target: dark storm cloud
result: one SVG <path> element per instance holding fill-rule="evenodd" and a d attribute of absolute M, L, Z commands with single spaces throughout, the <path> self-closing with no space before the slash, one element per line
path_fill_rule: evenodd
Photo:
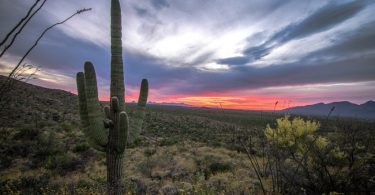
<path fill-rule="evenodd" d="M 357 31 L 346 33 L 332 40 L 333 45 L 317 51 L 310 54 L 304 59 L 301 61 L 312 59 L 329 57 L 338 59 L 351 57 L 351 55 L 367 55 L 368 52 L 375 54 L 375 21 L 362 25 Z"/>
<path fill-rule="evenodd" d="M 303 38 L 317 33 L 325 31 L 351 18 L 359 12 L 366 7 L 367 2 L 363 0 L 358 0 L 345 3 L 340 3 L 334 2 L 327 5 L 321 8 L 306 18 L 299 22 L 294 23 L 290 24 L 284 28 L 273 35 L 267 40 L 262 44 L 258 46 L 246 48 L 243 53 L 248 59 L 248 61 L 242 60 L 243 64 L 260 59 L 265 56 L 269 54 L 273 49 L 278 47 L 292 40 L 297 39 Z M 222 59 L 217 62 L 221 63 L 226 61 L 228 65 L 239 65 L 236 60 L 234 64 L 232 64 L 230 58 L 228 59 Z"/>
<path fill-rule="evenodd" d="M 371 56 L 365 56 L 360 58 L 354 59 L 323 63 L 317 62 L 306 65 L 301 63 L 282 64 L 260 68 L 244 66 L 236 66 L 229 72 L 216 73 L 204 72 L 197 73 L 194 77 L 190 79 L 191 83 L 188 88 L 184 88 L 179 91 L 179 93 L 199 93 L 206 90 L 213 91 L 226 91 L 246 89 L 254 89 L 267 87 L 288 86 L 294 86 L 308 84 L 351 82 L 355 82 L 374 81 L 375 67 L 374 65 L 375 57 Z"/>
<path fill-rule="evenodd" d="M 176 82 L 190 80 L 197 72 L 196 70 L 188 67 L 166 67 L 162 59 L 160 59 L 133 51 L 129 50 L 125 51 L 124 62 L 126 71 L 125 72 L 125 81 L 132 85 L 137 85 L 139 81 L 143 78 L 148 78 L 154 87 L 159 88 L 167 86 Z"/>
<path fill-rule="evenodd" d="M 247 57 L 237 56 L 239 57 L 233 57 L 229 58 L 221 59 L 216 62 L 219 64 L 224 64 L 237 65 L 241 65 L 245 64 L 250 61 L 249 60 Z"/>
<path fill-rule="evenodd" d="M 299 22 L 294 21 L 256 47 L 247 47 L 243 52 L 244 56 L 235 56 L 223 59 L 216 58 L 215 51 L 205 50 L 188 64 L 182 63 L 172 67 L 167 63 L 170 59 L 153 56 L 145 50 L 138 50 L 131 47 L 124 47 L 125 82 L 132 86 L 138 86 L 142 78 L 147 78 L 150 82 L 151 89 L 167 95 L 182 94 L 201 94 L 207 92 L 220 92 L 282 86 L 299 86 L 305 84 L 340 83 L 374 81 L 375 69 L 375 56 L 367 53 L 375 50 L 375 22 L 368 23 L 359 29 L 351 29 L 347 32 L 334 37 L 330 46 L 309 54 L 304 58 L 298 59 L 293 63 L 277 64 L 265 67 L 244 66 L 269 54 L 275 48 L 289 41 L 310 36 L 314 34 L 328 30 L 345 21 L 352 18 L 367 5 L 362 1 L 353 1 L 346 3 L 330 3 Z M 66 34 L 60 29 L 53 29 L 42 41 L 29 57 L 31 61 L 42 68 L 55 70 L 64 75 L 74 78 L 76 72 L 82 71 L 84 62 L 89 60 L 94 63 L 98 76 L 105 79 L 98 80 L 108 86 L 110 76 L 109 65 L 110 59 L 109 46 L 95 44 L 84 37 L 73 37 Z M 157 9 L 171 7 L 167 1 L 155 1 L 150 1 L 155 9 L 150 8 L 150 4 L 137 6 L 131 6 L 137 15 L 146 23 L 139 25 L 137 35 L 153 38 L 155 32 L 161 29 L 160 24 L 157 19 Z M 15 56 L 23 55 L 25 48 L 30 45 L 41 30 L 49 25 L 50 21 L 46 21 L 47 15 L 39 15 L 31 23 L 10 53 Z M 12 20 L 1 19 L 0 35 L 4 34 L 24 11 L 24 7 L 16 7 L 21 3 L 14 2 L 15 9 L 8 9 L 13 1 L 0 1 L 0 18 L 16 18 Z M 216 63 L 233 65 L 229 70 L 221 71 L 206 71 L 197 69 L 197 66 L 216 59 Z M 181 60 L 189 57 L 190 53 L 180 55 Z M 193 7 L 199 9 L 201 0 L 196 2 Z M 278 3 L 267 6 L 279 8 L 282 4 Z M 125 44 L 129 43 L 128 38 L 126 33 L 124 39 Z M 265 38 L 259 33 L 256 38 L 250 40 Z M 202 46 L 198 44 L 193 50 L 197 50 Z M 164 34 L 165 38 L 175 34 Z M 350 56 L 353 54 L 363 54 L 356 56 Z M 169 20 L 161 22 L 168 24 Z M 198 27 L 200 21 L 196 21 Z"/>
<path fill-rule="evenodd" d="M 345 3 L 330 3 L 317 11 L 305 19 L 300 22 L 293 24 L 288 25 L 288 26 L 270 38 L 265 44 L 271 44 L 274 42 L 284 43 L 293 39 L 303 38 L 304 37 L 327 30 L 351 18 L 365 7 L 365 1 L 361 0 L 356 0 L 351 2 Z"/>
<path fill-rule="evenodd" d="M 349 60 L 339 60 L 332 62 L 327 62 L 323 63 L 317 62 L 307 64 L 297 63 L 282 64 L 260 68 L 247 66 L 234 66 L 231 70 L 223 72 L 212 72 L 182 67 L 169 68 L 163 64 L 162 60 L 148 56 L 143 54 L 126 51 L 125 59 L 126 69 L 125 77 L 128 84 L 135 86 L 139 84 L 139 81 L 143 78 L 148 78 L 154 89 L 166 95 L 171 95 L 175 94 L 188 95 L 200 94 L 204 92 L 220 92 L 270 87 L 287 86 L 298 86 L 307 84 L 361 82 L 370 81 L 374 81 L 375 69 L 374 63 L 375 57 L 371 56 L 364 56 Z"/>

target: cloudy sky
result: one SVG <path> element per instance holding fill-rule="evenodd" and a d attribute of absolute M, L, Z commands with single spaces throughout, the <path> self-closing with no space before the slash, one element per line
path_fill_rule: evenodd
<path fill-rule="evenodd" d="M 121 0 L 123 15 L 123 40 L 125 69 L 126 101 L 136 100 L 141 79 L 148 78 L 150 83 L 150 102 L 181 102 L 194 105 L 216 107 L 220 104 L 226 108 L 251 109 L 272 109 L 275 101 L 279 101 L 278 108 L 322 102 L 341 101 L 351 101 L 359 104 L 375 98 L 375 10 L 375 1 L 369 0 L 250 0 Z M 78 16 L 50 32 L 28 57 L 27 62 L 41 67 L 37 80 L 32 80 L 33 84 L 76 92 L 75 74 L 83 69 L 83 63 L 88 60 L 94 63 L 98 75 L 100 99 L 107 100 L 109 92 L 110 62 L 109 16 L 110 0 L 48 0 L 45 6 L 32 20 L 11 50 L 0 59 L 0 74 L 6 74 L 30 46 L 43 29 L 52 24 L 65 18 L 81 8 L 93 8 L 93 10 Z M 34 0 L 0 0 L 0 40 L 25 13 Z"/>

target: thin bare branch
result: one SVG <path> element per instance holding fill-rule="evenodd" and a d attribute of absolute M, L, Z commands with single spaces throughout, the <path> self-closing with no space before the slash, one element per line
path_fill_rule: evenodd
<path fill-rule="evenodd" d="M 37 45 L 46 33 L 55 27 L 59 25 L 63 24 L 74 17 L 75 16 L 88 11 L 93 10 L 90 8 L 86 8 L 84 9 L 78 10 L 78 11 L 70 16 L 64 20 L 60 22 L 54 24 L 45 29 L 40 35 L 34 43 L 28 50 L 25 54 L 20 60 L 17 65 L 13 68 L 11 72 L 8 76 L 7 80 L 5 81 L 4 82 L 0 88 L 0 98 L 2 97 L 4 93 L 11 85 L 12 78 L 13 76 L 26 58 L 30 53 Z"/>
<path fill-rule="evenodd" d="M 39 6 L 37 10 L 35 10 L 29 18 L 28 17 L 26 21 L 25 21 L 21 27 L 16 33 L 13 37 L 9 44 L 5 46 L 5 47 L 1 53 L 0 54 L 0 58 L 4 55 L 7 50 L 12 46 L 18 36 L 22 31 L 24 28 L 34 16 L 34 15 L 40 11 L 40 10 L 44 5 L 47 0 L 44 0 L 40 6 Z"/>
<path fill-rule="evenodd" d="M 0 45 L 0 47 L 5 44 L 5 43 L 18 27 L 23 24 L 25 20 L 29 17 L 32 11 L 36 6 L 39 2 L 41 0 L 36 0 L 36 2 L 34 2 L 34 3 L 30 8 L 27 13 L 26 16 L 25 16 L 16 24 L 17 25 L 13 27 L 1 42 Z"/>

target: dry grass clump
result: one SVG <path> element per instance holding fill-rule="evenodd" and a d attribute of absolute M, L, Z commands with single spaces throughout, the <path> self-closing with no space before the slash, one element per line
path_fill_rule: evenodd
<path fill-rule="evenodd" d="M 239 153 L 222 148 L 212 148 L 199 143 L 185 142 L 177 145 L 167 146 L 151 146 L 140 148 L 129 149 L 127 154 L 128 156 L 125 161 L 125 175 L 130 176 L 125 180 L 132 185 L 132 192 L 148 192 L 146 193 L 156 192 L 162 194 L 167 194 L 173 192 L 177 189 L 180 194 L 190 194 L 201 193 L 216 194 L 220 192 L 232 194 L 243 193 L 247 194 L 253 191 L 254 179 L 251 173 L 244 155 Z"/>

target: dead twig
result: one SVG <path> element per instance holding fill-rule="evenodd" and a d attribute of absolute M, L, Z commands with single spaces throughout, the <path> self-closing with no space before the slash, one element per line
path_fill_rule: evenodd
<path fill-rule="evenodd" d="M 9 91 L 9 90 L 12 86 L 12 82 L 14 75 L 17 71 L 25 59 L 30 53 L 38 44 L 45 34 L 52 29 L 57 26 L 63 24 L 74 17 L 75 16 L 88 11 L 93 10 L 90 8 L 87 8 L 79 10 L 78 11 L 70 16 L 64 20 L 60 22 L 54 24 L 45 29 L 40 35 L 34 43 L 28 50 L 18 63 L 12 70 L 8 76 L 5 82 L 1 85 L 0 90 L 0 100 L 3 97 L 5 92 Z"/>

